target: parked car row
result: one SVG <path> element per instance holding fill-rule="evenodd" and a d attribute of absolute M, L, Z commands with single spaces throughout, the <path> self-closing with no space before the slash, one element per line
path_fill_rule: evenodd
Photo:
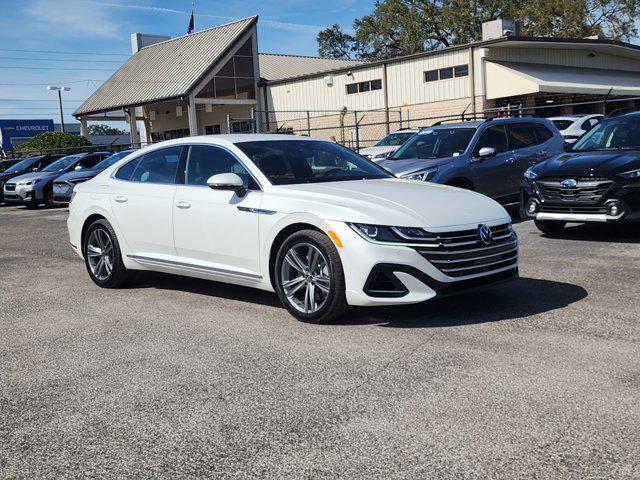
<path fill-rule="evenodd" d="M 91 280 L 102 288 L 125 286 L 135 270 L 154 270 L 275 291 L 288 312 L 304 322 L 328 322 L 345 312 L 348 306 L 412 304 L 518 278 L 519 245 L 508 214 L 501 204 L 519 203 L 521 215 L 533 219 L 541 232 L 557 232 L 568 223 L 640 221 L 640 111 L 603 119 L 567 148 L 556 126 L 550 120 L 534 118 L 505 118 L 431 126 L 418 131 L 384 161 L 373 162 L 335 143 L 295 136 L 246 134 L 191 137 L 168 141 L 106 159 L 89 170 L 82 162 L 87 156 L 66 156 L 41 169 L 54 174 L 51 202 L 69 202 L 68 230 L 71 246 L 83 260 Z M 38 179 L 34 186 L 46 178 L 35 172 L 12 184 Z M 26 190 L 32 198 L 46 198 L 37 189 Z"/>
<path fill-rule="evenodd" d="M 27 158 L 15 163 L 0 174 L 0 200 L 8 204 L 22 204 L 30 208 L 43 204 L 50 206 L 67 204 L 74 186 L 93 177 L 113 163 L 132 151 L 132 150 L 115 154 L 107 151 L 89 152 L 67 155 L 41 155 Z"/>

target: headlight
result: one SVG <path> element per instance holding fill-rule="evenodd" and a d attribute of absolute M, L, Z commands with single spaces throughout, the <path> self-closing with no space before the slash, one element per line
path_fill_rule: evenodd
<path fill-rule="evenodd" d="M 369 241 L 385 243 L 431 243 L 435 240 L 436 236 L 418 227 L 401 227 L 374 225 L 354 223 L 348 225 L 355 230 L 358 234 Z"/>
<path fill-rule="evenodd" d="M 626 172 L 620 173 L 619 176 L 623 178 L 628 179 L 640 178 L 640 169 L 636 169 L 638 170 L 634 170 Z"/>
<path fill-rule="evenodd" d="M 431 180 L 435 175 L 438 169 L 437 165 L 429 168 L 401 177 L 403 178 L 412 180 L 427 181 Z"/>
<path fill-rule="evenodd" d="M 18 184 L 24 186 L 28 186 L 33 185 L 41 181 L 41 178 L 36 178 L 38 179 L 35 179 L 23 181 L 18 182 Z"/>
<path fill-rule="evenodd" d="M 393 152 L 389 151 L 390 152 L 385 152 L 376 154 L 371 157 L 369 157 L 373 160 L 379 160 L 384 159 L 390 156 Z"/>
<path fill-rule="evenodd" d="M 535 173 L 532 169 L 533 168 L 530 168 L 525 171 L 524 176 L 527 180 L 531 181 L 535 181 L 538 177 L 538 174 Z"/>

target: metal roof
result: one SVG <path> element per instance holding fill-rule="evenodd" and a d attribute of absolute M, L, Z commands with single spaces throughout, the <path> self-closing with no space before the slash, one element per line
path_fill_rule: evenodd
<path fill-rule="evenodd" d="M 363 63 L 358 61 L 331 59 L 307 56 L 290 55 L 266 53 L 260 53 L 259 60 L 260 74 L 261 78 L 268 81 L 281 80 L 307 75 L 317 74 L 326 71 L 345 68 Z"/>
<path fill-rule="evenodd" d="M 184 96 L 210 69 L 221 56 L 251 27 L 258 21 L 255 16 L 234 22 L 169 40 L 146 47 L 136 53 L 123 65 L 75 111 L 74 115 L 102 112 L 111 110 Z"/>

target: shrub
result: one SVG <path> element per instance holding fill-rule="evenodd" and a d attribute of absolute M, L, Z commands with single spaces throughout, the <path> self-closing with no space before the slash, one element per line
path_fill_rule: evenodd
<path fill-rule="evenodd" d="M 23 152 L 52 150 L 57 149 L 66 149 L 79 148 L 88 146 L 92 146 L 91 142 L 83 136 L 58 132 L 43 132 L 34 137 L 26 143 L 16 148 L 15 150 Z"/>

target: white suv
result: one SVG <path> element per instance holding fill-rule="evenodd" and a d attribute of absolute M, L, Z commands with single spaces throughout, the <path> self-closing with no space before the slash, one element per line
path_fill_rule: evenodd
<path fill-rule="evenodd" d="M 561 116 L 549 118 L 560 132 L 566 143 L 573 143 L 584 134 L 600 122 L 605 117 L 601 114 L 591 114 L 589 115 L 573 115 Z"/>
<path fill-rule="evenodd" d="M 382 161 L 398 150 L 403 144 L 419 131 L 418 129 L 401 129 L 392 133 L 390 133 L 372 147 L 364 148 L 360 149 L 358 153 L 375 162 Z"/>
<path fill-rule="evenodd" d="M 477 193 L 451 187 L 395 178 L 380 167 L 338 144 L 301 137 L 247 134 L 192 137 L 164 142 L 137 151 L 73 190 L 68 226 L 71 245 L 84 260 L 91 279 L 100 287 L 120 287 L 128 280 L 131 270 L 154 270 L 276 291 L 285 307 L 301 321 L 326 322 L 343 313 L 348 305 L 387 305 L 415 303 L 468 288 L 489 285 L 517 277 L 519 247 L 507 213 L 498 203 Z"/>

